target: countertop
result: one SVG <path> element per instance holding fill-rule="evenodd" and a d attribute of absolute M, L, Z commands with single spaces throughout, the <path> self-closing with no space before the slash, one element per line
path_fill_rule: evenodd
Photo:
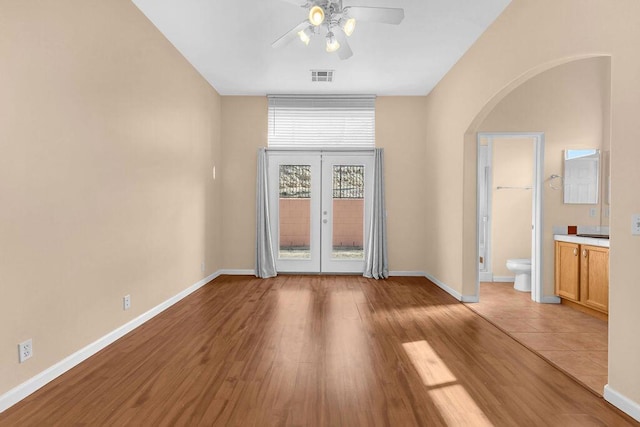
<path fill-rule="evenodd" d="M 590 245 L 594 246 L 605 247 L 609 248 L 610 246 L 609 239 L 602 238 L 584 237 L 576 235 L 565 235 L 558 234 L 554 235 L 554 241 L 561 241 L 573 243 Z"/>

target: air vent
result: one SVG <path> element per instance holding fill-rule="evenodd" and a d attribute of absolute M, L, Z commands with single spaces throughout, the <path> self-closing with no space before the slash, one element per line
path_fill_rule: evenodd
<path fill-rule="evenodd" d="M 333 78 L 334 70 L 311 70 L 312 78 L 312 82 L 332 82 Z"/>

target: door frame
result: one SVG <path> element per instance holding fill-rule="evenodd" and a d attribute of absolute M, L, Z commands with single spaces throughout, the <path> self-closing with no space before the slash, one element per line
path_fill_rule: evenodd
<path fill-rule="evenodd" d="M 500 138 L 533 138 L 534 150 L 534 158 L 532 196 L 532 236 L 531 243 L 532 247 L 531 270 L 531 299 L 539 303 L 559 303 L 561 299 L 556 296 L 545 296 L 542 280 L 543 274 L 543 255 L 544 251 L 543 244 L 543 213 L 544 149 L 545 137 L 544 132 L 478 132 L 477 137 L 477 147 L 479 147 L 481 139 L 485 138 L 490 141 Z M 477 181 L 476 188 L 476 261 L 478 260 L 479 237 L 480 229 L 478 224 L 479 212 L 479 201 L 480 193 Z M 480 285 L 479 268 L 480 263 L 476 262 L 476 288 L 475 297 L 478 302 L 480 297 L 479 290 Z M 477 156 L 477 166 L 479 161 L 479 156 Z"/>
<path fill-rule="evenodd" d="M 480 214 L 481 188 L 481 182 L 485 182 L 485 187 L 487 203 L 487 223 L 485 231 L 486 235 L 484 241 L 485 242 L 484 263 L 485 268 L 483 272 L 478 265 L 479 281 L 493 281 L 492 260 L 492 255 L 491 251 L 492 245 L 492 199 L 493 197 L 491 189 L 493 180 L 492 173 L 487 174 L 487 169 L 492 172 L 492 139 L 487 140 L 487 145 L 481 145 L 479 141 L 483 138 L 478 138 L 477 185 L 477 208 L 478 212 L 477 217 L 478 239 L 478 261 L 480 254 L 480 235 L 483 231 L 483 219 Z M 486 147 L 485 152 L 484 160 L 481 155 L 481 151 L 482 147 Z"/>

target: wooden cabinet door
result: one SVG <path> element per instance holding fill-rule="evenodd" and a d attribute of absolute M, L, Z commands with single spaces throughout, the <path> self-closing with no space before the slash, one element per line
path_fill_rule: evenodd
<path fill-rule="evenodd" d="M 595 246 L 581 245 L 581 300 L 585 305 L 604 312 L 608 312 L 609 271 L 609 249 Z"/>
<path fill-rule="evenodd" d="M 579 293 L 580 289 L 580 284 L 579 279 L 580 269 L 579 244 L 557 241 L 556 240 L 555 259 L 555 289 L 558 296 L 576 301 L 578 301 L 580 297 Z"/>

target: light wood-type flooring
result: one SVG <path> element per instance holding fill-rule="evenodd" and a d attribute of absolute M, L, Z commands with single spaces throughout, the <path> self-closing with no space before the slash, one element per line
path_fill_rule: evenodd
<path fill-rule="evenodd" d="M 526 346 L 546 359 L 596 393 L 601 396 L 608 379 L 608 326 L 606 321 L 590 316 L 565 305 L 557 304 L 539 304 L 532 301 L 530 294 L 514 290 L 513 283 L 482 282 L 480 286 L 480 302 L 467 305 L 473 310 Z"/>
<path fill-rule="evenodd" d="M 285 276 L 264 280 L 243 276 L 223 276 L 210 283 L 0 415 L 0 425 L 40 426 L 45 425 L 130 426 L 196 425 L 237 426 L 607 426 L 640 425 L 425 279 L 400 277 L 380 282 L 355 276 Z"/>

